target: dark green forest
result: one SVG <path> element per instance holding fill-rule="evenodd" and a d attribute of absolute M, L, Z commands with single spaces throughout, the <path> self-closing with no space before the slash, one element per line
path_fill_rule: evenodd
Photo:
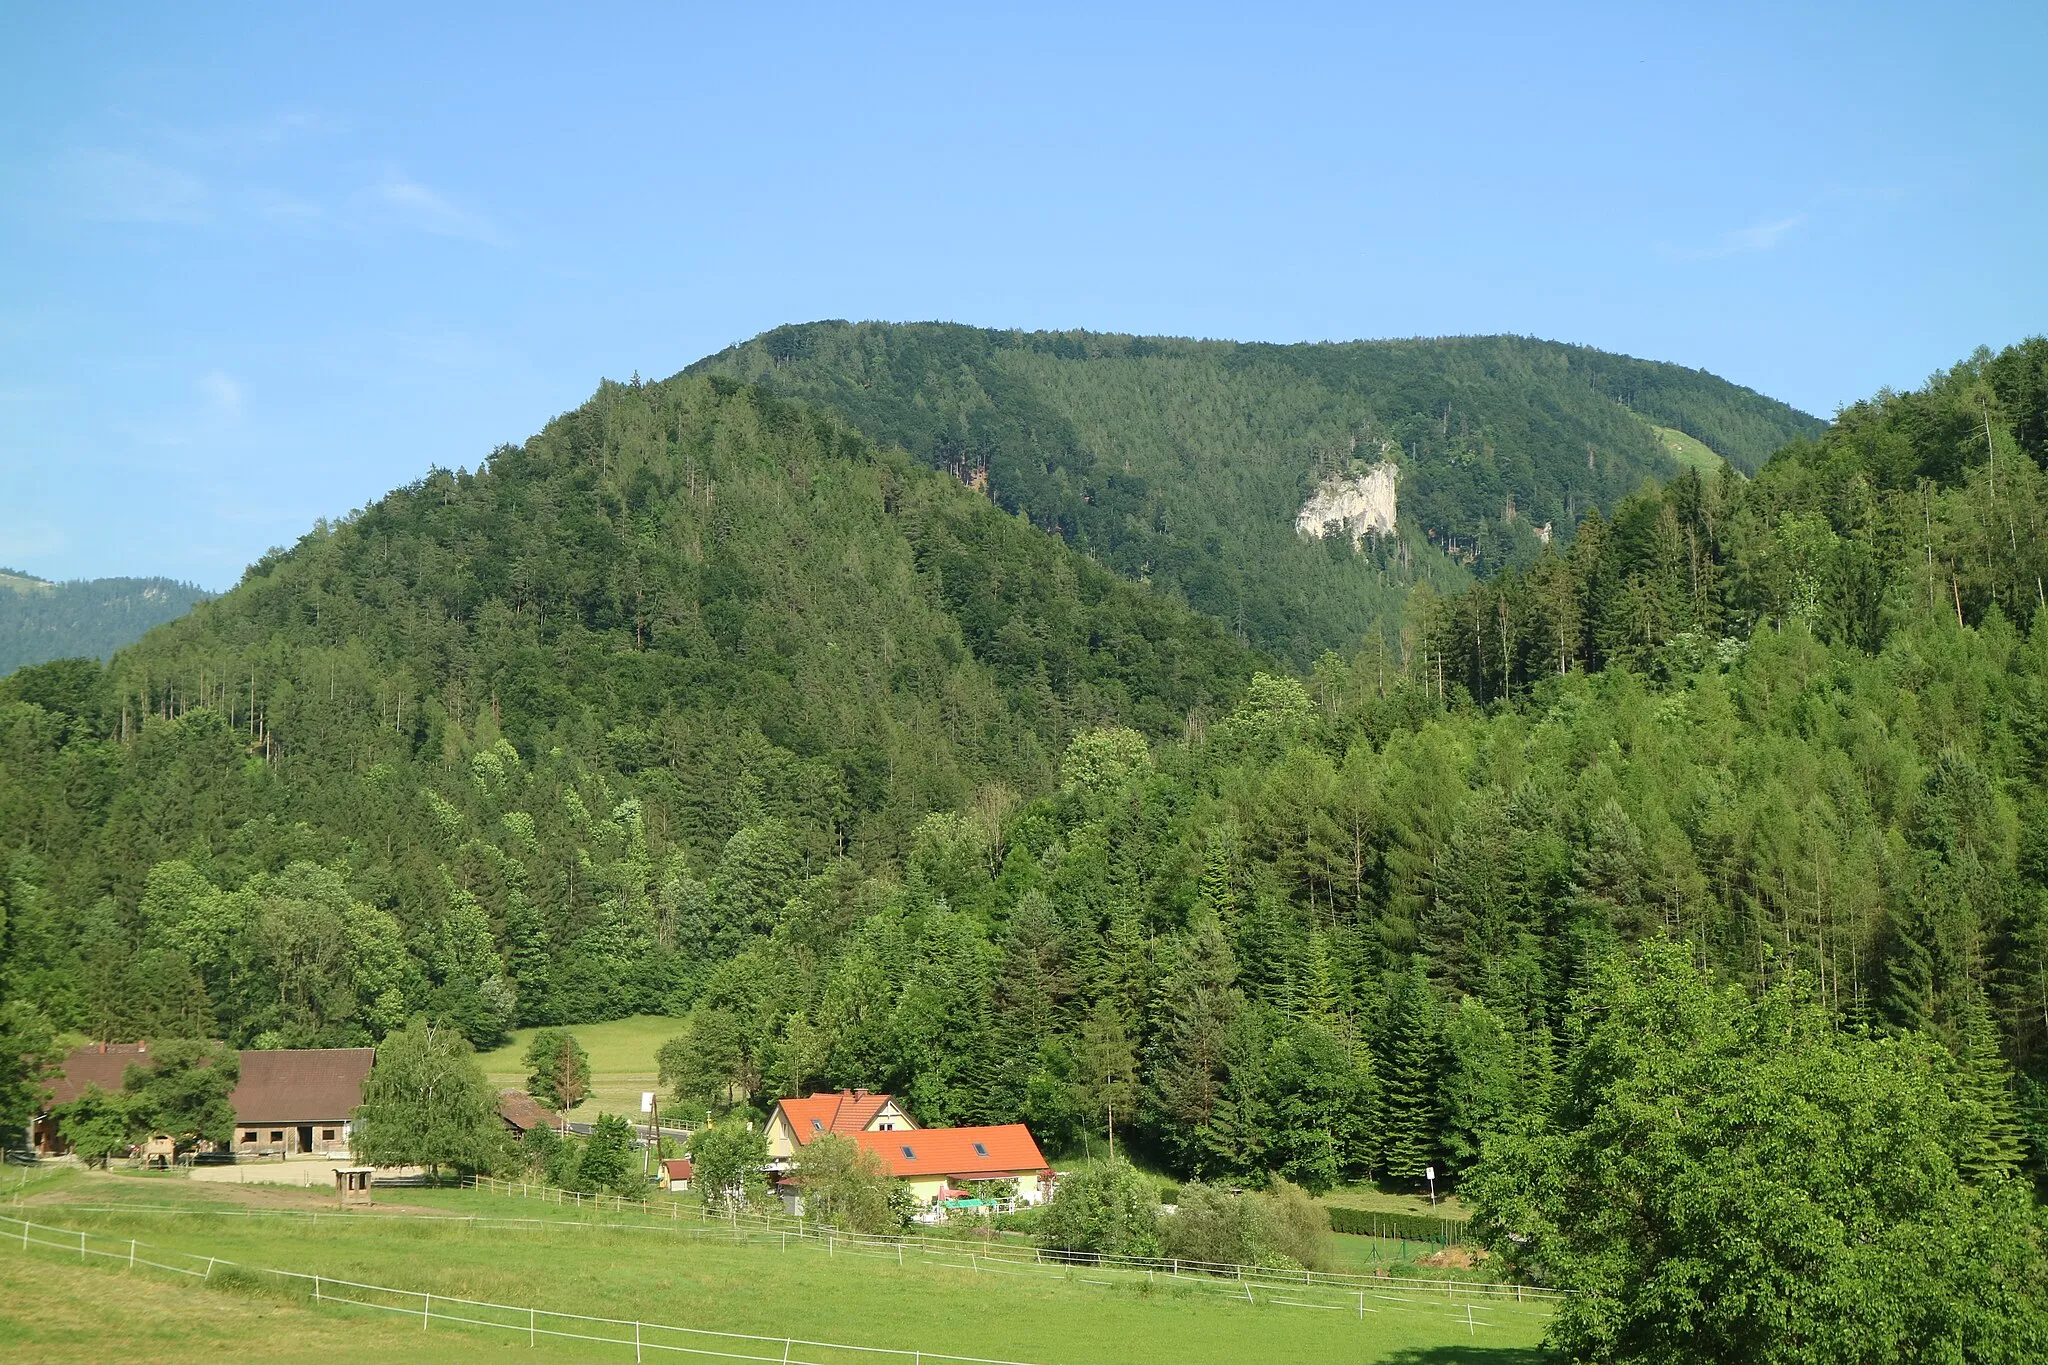
<path fill-rule="evenodd" d="M 1854 1104 L 1893 1103 L 1920 1176 L 1897 1175 L 1911 1215 L 1997 1241 L 2023 1296 L 2042 1289 L 2014 1176 L 2042 1177 L 2048 1139 L 2048 341 L 2036 339 L 1856 405 L 1743 476 L 1669 472 L 1589 508 L 1576 535 L 1483 577 L 1415 585 L 1403 622 L 1293 667 L 1241 644 L 1230 624 L 1113 574 L 1043 526 L 825 411 L 719 374 L 618 385 L 472 472 L 439 471 L 254 566 L 238 588 L 100 665 L 54 662 L 0 680 L 0 992 L 93 1037 L 217 1036 L 254 1045 L 368 1042 L 422 1013 L 490 1046 L 513 1026 L 668 1012 L 681 1039 L 662 1059 L 678 1102 L 747 1108 L 827 1084 L 893 1090 L 925 1123 L 1026 1121 L 1051 1151 L 1092 1146 L 1114 1107 L 1120 1140 L 1180 1176 L 1244 1182 L 1469 1181 L 1521 1270 L 1557 1282 L 1644 1231 L 1640 1221 L 1570 1227 L 1529 1191 L 1567 1189 L 1630 1132 L 1654 1155 L 1697 1140 L 1702 1150 L 1861 1151 Z M 1654 1201 L 1690 1186 L 1646 1157 L 1609 1175 Z M 1805 1094 L 1766 1127 L 1737 1098 Z M 1873 1191 L 1831 1165 L 1809 1190 Z M 1939 1218 L 1908 1189 L 1959 1190 Z M 1608 1105 L 1649 1074 L 1648 1100 Z"/>
<path fill-rule="evenodd" d="M 54 583 L 0 567 L 0 676 L 21 666 L 72 657 L 90 657 L 104 661 L 157 625 L 176 618 L 213 595 L 194 586 L 162 578 L 113 578 Z"/>
<path fill-rule="evenodd" d="M 1645 480 L 1676 474 L 1647 424 L 1678 428 L 1748 474 L 1788 440 L 1817 436 L 1821 421 L 1701 371 L 1519 337 L 1487 337 L 1279 346 L 1096 334 L 999 332 L 959 326 L 824 323 L 780 328 L 690 367 L 693 373 L 723 373 L 828 407 L 877 440 L 900 444 L 925 463 L 985 482 L 990 497 L 1115 569 L 1229 624 L 1242 640 L 1304 670 L 1326 649 L 1349 653 L 1366 634 L 1397 629 L 1408 586 L 1425 581 L 1442 591 L 1538 557 L 1541 526 L 1568 540 L 1581 517 L 1613 506 Z M 1354 556 L 1339 539 L 1304 544 L 1292 529 L 1296 512 L 1323 477 L 1364 470 L 1385 457 L 1400 464 L 1400 537 L 1373 539 L 1370 555 Z"/>

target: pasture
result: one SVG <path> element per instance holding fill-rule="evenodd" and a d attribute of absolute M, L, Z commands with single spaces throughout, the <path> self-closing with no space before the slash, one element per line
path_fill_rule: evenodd
<path fill-rule="evenodd" d="M 780 1359 L 784 1338 L 1055 1365 L 1207 1361 L 1516 1362 L 1530 1360 L 1544 1320 L 1542 1307 L 1397 1288 L 1361 1295 L 1279 1291 L 1089 1269 L 1036 1271 L 913 1255 L 903 1263 L 799 1240 L 790 1245 L 729 1239 L 714 1229 L 536 1205 L 475 1191 L 386 1190 L 371 1211 L 341 1214 L 330 1200 L 297 1190 L 194 1186 L 112 1175 L 38 1177 L 5 1212 L 45 1227 L 84 1231 L 111 1259 L 7 1242 L 19 1225 L 0 1225 L 0 1351 L 49 1357 L 177 1359 L 230 1352 L 268 1358 L 315 1349 L 350 1360 L 402 1349 L 427 1359 L 516 1346 L 566 1358 L 619 1360 L 634 1347 L 557 1339 L 420 1318 L 420 1293 L 631 1322 L 757 1335 L 762 1341 L 725 1346 L 743 1357 Z M 224 1271 L 213 1285 L 121 1262 L 122 1239 L 134 1239 L 141 1260 L 196 1256 L 413 1292 L 408 1312 L 314 1302 L 308 1283 Z M 791 1360 L 853 1359 L 859 1353 L 798 1347 Z"/>
<path fill-rule="evenodd" d="M 590 1056 L 592 1095 L 569 1114 L 576 1121 L 594 1121 L 601 1112 L 620 1114 L 638 1122 L 640 1094 L 658 1088 L 655 1055 L 662 1043 L 682 1032 L 682 1021 L 664 1016 L 635 1016 L 605 1023 L 578 1025 L 569 1028 Z M 525 1051 L 538 1028 L 516 1030 L 510 1042 L 479 1057 L 492 1087 L 526 1087 Z"/>

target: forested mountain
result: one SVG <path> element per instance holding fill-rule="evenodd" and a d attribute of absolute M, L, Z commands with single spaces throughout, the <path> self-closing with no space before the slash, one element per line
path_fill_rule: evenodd
<path fill-rule="evenodd" d="M 780 328 L 693 365 L 692 372 L 728 374 L 833 408 L 876 440 L 899 443 L 924 462 L 984 484 L 997 504 L 1059 534 L 1120 573 L 1174 594 L 1232 626 L 1245 641 L 1305 668 L 1327 648 L 1349 653 L 1369 634 L 1397 627 L 1407 586 L 1425 580 L 1441 591 L 1537 556 L 1543 526 L 1568 541 L 1579 518 L 1679 469 L 1653 427 L 1679 430 L 1747 473 L 1788 440 L 1817 435 L 1821 421 L 1700 371 L 1518 337 L 1492 337 L 1278 346 L 1080 333 L 1006 333 L 958 326 L 822 323 Z M 1399 537 L 1371 536 L 1356 555 L 1344 535 L 1307 542 L 1295 532 L 1295 515 L 1324 480 L 1363 473 L 1385 458 L 1399 464 Z"/>
<path fill-rule="evenodd" d="M 1121 581 L 949 479 L 875 447 L 837 421 L 721 379 L 654 385 L 605 385 L 591 402 L 473 473 L 440 471 L 254 565 L 236 590 L 143 640 L 103 673 L 85 660 L 20 671 L 0 686 L 0 825 L 11 869 L 5 888 L 8 987 L 95 1034 L 158 1031 L 211 1014 L 228 1036 L 312 1042 L 371 1036 L 433 999 L 487 1031 L 517 1019 L 582 1018 L 660 1007 L 706 967 L 704 946 L 772 923 L 794 884 L 842 855 L 874 867 L 897 861 L 927 811 L 969 807 L 991 822 L 1048 785 L 1074 730 L 1116 722 L 1165 740 L 1214 713 L 1249 673 L 1250 657 L 1210 621 Z M 708 927 L 703 875 L 727 893 L 748 877 L 759 919 Z"/>
<path fill-rule="evenodd" d="M 108 658 L 158 624 L 177 618 L 212 595 L 192 585 L 161 578 L 113 578 L 55 583 L 9 569 L 0 569 L 0 677 L 23 665 L 73 657 Z"/>
<path fill-rule="evenodd" d="M 1911 1057 L 1966 1181 L 1991 1183 L 2048 1152 L 2048 617 L 2041 515 L 2048 509 L 2048 342 L 2036 340 L 1862 405 L 1745 478 L 1688 474 L 1619 497 L 1569 545 L 1411 611 L 1405 631 L 1297 674 L 1257 662 L 1206 619 L 1102 572 L 1045 533 L 818 411 L 718 377 L 616 386 L 475 474 L 438 473 L 252 569 L 244 584 L 114 661 L 22 671 L 0 691 L 0 831 L 6 848 L 6 990 L 65 1022 L 115 1037 L 212 1029 L 242 1041 L 371 1039 L 421 1010 L 490 1042 L 510 1023 L 573 1022 L 659 1007 L 682 1035 L 666 1084 L 689 1105 L 752 1103 L 825 1083 L 895 1090 L 924 1122 L 1027 1120 L 1051 1149 L 1081 1142 L 1116 1107 L 1120 1135 L 1176 1171 L 1234 1180 L 1465 1177 L 1485 1142 L 1596 1107 L 1571 1087 L 1619 1066 L 1601 1009 L 1618 948 L 1665 937 L 1662 960 L 1798 1006 L 1784 1074 L 1820 1086 L 1836 1053 L 1880 1070 Z"/>

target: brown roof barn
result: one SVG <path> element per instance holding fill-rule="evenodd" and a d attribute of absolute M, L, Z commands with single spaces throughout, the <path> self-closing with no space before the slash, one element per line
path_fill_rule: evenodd
<path fill-rule="evenodd" d="M 127 1068 L 132 1065 L 150 1066 L 154 1064 L 146 1042 L 118 1044 L 96 1044 L 72 1050 L 61 1063 L 62 1074 L 44 1077 L 48 1097 L 39 1104 L 30 1124 L 30 1145 L 43 1155 L 57 1155 L 69 1150 L 69 1142 L 62 1137 L 57 1120 L 51 1110 L 79 1099 L 90 1086 L 112 1094 L 122 1090 Z"/>
<path fill-rule="evenodd" d="M 556 1122 L 556 1117 L 529 1094 L 514 1088 L 506 1088 L 499 1091 L 496 1108 L 500 1118 L 511 1132 L 522 1134 L 536 1128 L 553 1128 Z"/>
<path fill-rule="evenodd" d="M 362 1086 L 375 1058 L 374 1048 L 339 1048 L 333 1049 L 254 1050 L 240 1052 L 240 1080 L 229 1099 L 236 1113 L 235 1152 L 240 1153 L 331 1153 L 347 1149 L 350 1117 L 362 1100 Z"/>

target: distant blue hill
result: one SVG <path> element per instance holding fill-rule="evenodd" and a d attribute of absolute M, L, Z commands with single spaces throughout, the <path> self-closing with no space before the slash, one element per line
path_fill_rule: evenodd
<path fill-rule="evenodd" d="M 16 570 L 0 568 L 0 677 L 22 666 L 62 658 L 90 656 L 104 660 L 155 626 L 178 617 L 215 595 L 195 586 L 163 578 L 108 578 L 55 583 Z"/>

